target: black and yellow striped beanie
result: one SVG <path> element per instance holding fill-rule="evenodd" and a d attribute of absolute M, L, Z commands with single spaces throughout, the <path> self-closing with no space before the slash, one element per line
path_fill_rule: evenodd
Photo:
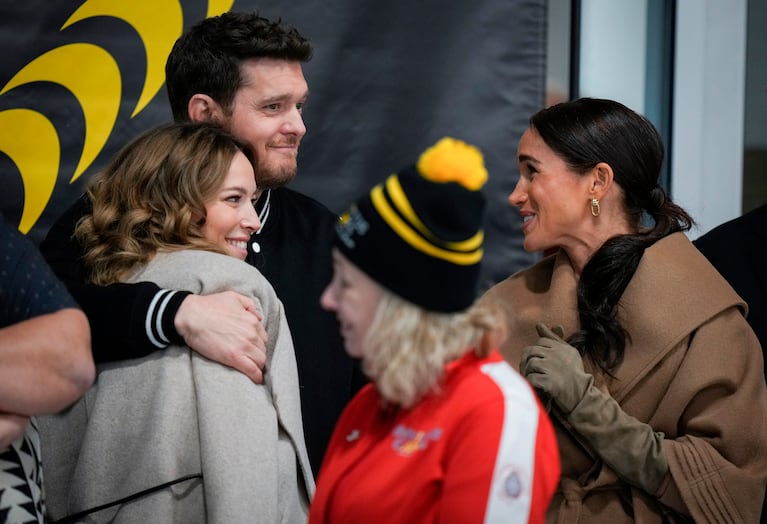
<path fill-rule="evenodd" d="M 481 260 L 483 255 L 483 236 L 482 226 L 485 201 L 480 190 L 488 178 L 481 152 L 475 147 L 453 138 L 444 138 L 421 155 L 417 163 L 391 175 L 356 202 L 341 217 L 336 228 L 336 247 L 353 263 L 384 287 L 405 299 L 428 310 L 440 312 L 458 312 L 467 308 L 475 301 Z"/>

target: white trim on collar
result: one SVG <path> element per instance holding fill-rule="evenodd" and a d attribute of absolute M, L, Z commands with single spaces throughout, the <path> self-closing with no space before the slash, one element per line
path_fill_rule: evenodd
<path fill-rule="evenodd" d="M 266 189 L 266 195 L 265 202 L 262 209 L 259 213 L 260 228 L 254 234 L 259 234 L 264 227 L 266 223 L 270 213 L 270 205 L 271 189 Z"/>

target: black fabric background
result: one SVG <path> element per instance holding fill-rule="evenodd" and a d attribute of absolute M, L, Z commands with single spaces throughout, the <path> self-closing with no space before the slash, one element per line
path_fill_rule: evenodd
<path fill-rule="evenodd" d="M 313 41 L 316 55 L 304 70 L 312 93 L 304 113 L 307 129 L 299 159 L 299 175 L 290 187 L 313 196 L 340 214 L 351 201 L 388 174 L 414 161 L 422 150 L 443 136 L 455 136 L 481 147 L 491 176 L 484 190 L 488 200 L 482 288 L 533 262 L 535 257 L 523 251 L 519 217 L 506 200 L 516 181 L 515 144 L 527 125 L 527 118 L 543 105 L 545 86 L 546 2 L 542 0 L 489 0 L 364 2 L 348 0 L 278 2 L 235 1 L 230 10 L 257 10 L 271 18 L 281 17 Z M 31 0 L 0 4 L 0 88 L 31 61 L 56 47 L 85 41 L 105 49 L 119 65 L 122 85 L 120 109 L 106 144 L 81 177 L 70 183 L 83 148 L 85 119 L 77 97 L 55 81 L 27 83 L 0 95 L 0 123 L 5 110 L 29 108 L 45 116 L 57 130 L 61 147 L 59 171 L 51 198 L 26 190 L 19 165 L 29 174 L 31 158 L 10 158 L 4 145 L 19 129 L 0 124 L 0 209 L 10 222 L 19 224 L 25 199 L 46 199 L 45 208 L 28 233 L 33 242 L 39 243 L 55 219 L 83 190 L 85 182 L 128 140 L 145 129 L 172 119 L 163 86 L 139 114 L 132 116 L 143 87 L 147 63 L 141 32 L 125 21 L 112 16 L 94 16 L 61 30 L 62 24 L 86 2 Z M 207 16 L 208 2 L 198 0 L 180 0 L 184 28 Z M 89 75 L 88 63 L 72 63 L 73 75 Z M 174 0 L 154 0 L 152 5 L 179 4 Z M 169 23 L 159 18 L 152 24 Z"/>

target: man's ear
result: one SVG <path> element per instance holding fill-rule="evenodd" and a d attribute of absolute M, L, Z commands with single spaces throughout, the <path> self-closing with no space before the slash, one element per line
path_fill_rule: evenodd
<path fill-rule="evenodd" d="M 223 116 L 223 112 L 218 103 L 213 100 L 210 96 L 204 94 L 196 93 L 190 99 L 188 103 L 188 114 L 190 122 L 219 122 Z"/>
<path fill-rule="evenodd" d="M 593 169 L 591 175 L 590 189 L 591 197 L 600 200 L 605 196 L 612 186 L 614 181 L 614 174 L 610 165 L 601 161 Z"/>

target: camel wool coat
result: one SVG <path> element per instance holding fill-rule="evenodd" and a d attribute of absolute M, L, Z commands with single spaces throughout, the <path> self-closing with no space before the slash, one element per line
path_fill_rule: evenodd
<path fill-rule="evenodd" d="M 562 462 L 562 479 L 547 516 L 547 522 L 620 523 L 690 522 L 690 516 L 696 523 L 758 523 L 767 476 L 767 389 L 764 378 L 761 347 L 744 317 L 747 306 L 683 234 L 675 232 L 647 249 L 619 303 L 618 318 L 628 333 L 624 359 L 605 386 L 625 412 L 665 435 L 663 447 L 670 471 L 657 493 L 651 494 L 624 482 L 567 428 L 567 424 L 553 416 Z M 502 350 L 505 358 L 518 369 L 522 349 L 537 342 L 536 322 L 564 326 L 565 339 L 579 329 L 576 302 L 576 275 L 566 254 L 561 251 L 491 287 L 482 299 L 500 303 L 507 313 L 509 336 Z"/>

